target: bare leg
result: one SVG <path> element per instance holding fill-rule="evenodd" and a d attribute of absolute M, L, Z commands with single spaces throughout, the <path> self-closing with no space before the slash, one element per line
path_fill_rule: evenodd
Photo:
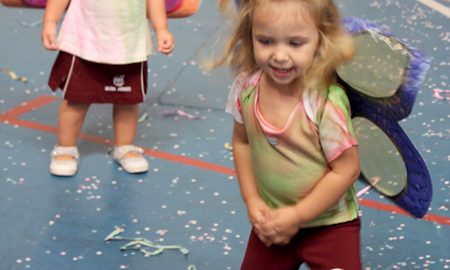
<path fill-rule="evenodd" d="M 126 172 L 131 173 L 142 173 L 148 171 L 148 163 L 142 154 L 142 149 L 134 147 L 133 143 L 136 133 L 137 133 L 139 109 L 138 104 L 124 105 L 115 104 L 113 107 L 114 129 L 115 133 L 115 149 L 113 153 L 114 158 L 115 158 Z"/>
<path fill-rule="evenodd" d="M 115 138 L 115 146 L 129 145 L 132 144 L 135 138 L 137 129 L 139 112 L 139 104 L 113 104 L 113 115 Z"/>
<path fill-rule="evenodd" d="M 70 102 L 64 99 L 60 106 L 58 120 L 58 146 L 76 146 L 79 135 L 87 112 L 91 104 L 82 103 Z M 58 159 L 71 158 L 70 156 L 58 156 Z"/>

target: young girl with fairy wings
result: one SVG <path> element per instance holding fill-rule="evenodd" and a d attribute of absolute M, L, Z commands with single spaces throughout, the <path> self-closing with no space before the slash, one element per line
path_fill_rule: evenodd
<path fill-rule="evenodd" d="M 238 75 L 232 87 L 227 104 L 227 111 L 234 116 L 234 127 L 232 140 L 234 160 L 242 196 L 247 207 L 249 219 L 253 226 L 242 265 L 242 269 L 271 269 L 275 270 L 298 269 L 304 262 L 312 269 L 339 269 L 352 270 L 361 269 L 360 248 L 360 221 L 358 215 L 358 205 L 353 185 L 360 171 L 357 143 L 350 118 L 349 104 L 345 91 L 335 82 L 337 66 L 350 59 L 353 54 L 352 38 L 344 31 L 336 5 L 330 0 L 240 0 L 238 25 L 225 49 L 225 54 L 216 64 L 229 64 Z M 223 7 L 228 1 L 220 0 Z"/>
<path fill-rule="evenodd" d="M 138 112 L 138 103 L 143 102 L 147 87 L 147 59 L 151 52 L 151 43 L 147 20 L 148 16 L 157 36 L 157 50 L 165 54 L 170 53 L 174 47 L 173 37 L 168 28 L 164 0 L 49 0 L 45 10 L 42 34 L 42 41 L 45 48 L 51 50 L 60 50 L 50 75 L 49 86 L 54 90 L 60 88 L 64 93 L 64 99 L 60 107 L 58 117 L 58 142 L 51 154 L 50 172 L 55 175 L 64 176 L 72 176 L 77 172 L 79 155 L 76 144 L 85 116 L 91 103 L 112 103 L 115 138 L 113 157 L 121 165 L 124 170 L 130 173 L 139 173 L 148 171 L 148 164 L 143 155 L 143 150 L 133 145 L 137 128 Z M 56 40 L 57 25 L 65 11 L 65 16 L 60 29 L 58 40 Z"/>

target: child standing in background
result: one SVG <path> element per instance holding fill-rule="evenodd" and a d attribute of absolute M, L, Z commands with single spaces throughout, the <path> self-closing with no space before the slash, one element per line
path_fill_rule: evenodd
<path fill-rule="evenodd" d="M 140 173 L 148 171 L 148 163 L 143 156 L 143 150 L 133 144 L 137 128 L 139 111 L 138 104 L 144 101 L 147 87 L 147 59 L 152 49 L 147 17 L 149 18 L 157 36 L 157 51 L 168 55 L 174 48 L 174 39 L 168 28 L 164 0 L 48 0 L 43 21 L 42 39 L 43 45 L 48 50 L 60 50 L 49 77 L 49 86 L 54 90 L 60 88 L 65 95 L 60 107 L 58 117 L 58 141 L 51 154 L 50 173 L 61 176 L 71 176 L 77 172 L 79 155 L 77 148 L 77 142 L 87 111 L 92 103 L 112 103 L 115 139 L 113 157 L 121 165 L 124 170 L 130 173 Z M 60 30 L 56 41 L 57 25 L 65 11 L 65 15 Z"/>
<path fill-rule="evenodd" d="M 227 104 L 227 111 L 234 116 L 234 127 L 232 140 L 234 160 L 242 196 L 247 208 L 250 222 L 253 226 L 247 246 L 241 269 L 276 270 L 297 270 L 304 262 L 313 270 L 326 270 L 335 269 L 356 270 L 361 269 L 360 246 L 360 223 L 354 184 L 360 172 L 357 144 L 351 123 L 350 108 L 345 91 L 335 83 L 337 66 L 349 60 L 353 54 L 353 45 L 350 35 L 345 32 L 336 5 L 330 0 L 240 0 L 238 25 L 225 49 L 225 54 L 216 64 L 230 64 L 237 77 L 232 87 Z M 222 8 L 229 1 L 221 0 Z"/>

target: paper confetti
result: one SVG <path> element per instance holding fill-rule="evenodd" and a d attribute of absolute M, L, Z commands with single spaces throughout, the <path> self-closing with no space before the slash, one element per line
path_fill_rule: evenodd
<path fill-rule="evenodd" d="M 375 186 L 380 180 L 380 178 L 378 177 L 374 177 L 370 179 L 370 185 L 369 185 L 357 192 L 356 196 L 359 198 L 360 197 L 364 194 L 368 192 L 372 187 L 373 186 Z"/>
<path fill-rule="evenodd" d="M 433 89 L 433 97 L 440 100 L 445 100 L 450 101 L 450 90 L 446 90 L 437 88 L 435 89 Z"/>
<path fill-rule="evenodd" d="M 166 117 L 180 116 L 185 117 L 189 119 L 204 119 L 204 116 L 203 118 L 199 116 L 194 115 L 187 113 L 180 109 L 176 109 L 172 110 L 164 110 L 163 114 L 164 114 L 165 118 Z"/>
<path fill-rule="evenodd" d="M 177 250 L 184 255 L 189 255 L 189 250 L 179 245 L 161 245 L 153 242 L 141 237 L 136 238 L 124 237 L 119 236 L 122 232 L 126 231 L 122 228 L 116 226 L 114 230 L 107 236 L 105 237 L 104 241 L 128 241 L 128 243 L 120 247 L 120 251 L 131 250 L 137 250 L 147 257 L 152 256 L 158 255 L 166 250 L 173 250 L 173 249 Z M 147 248 L 154 249 L 150 251 Z"/>
<path fill-rule="evenodd" d="M 9 69 L 5 68 L 0 68 L 0 72 L 7 74 L 12 80 L 14 80 L 23 82 L 27 82 L 28 80 L 28 78 L 23 76 L 20 76 L 20 77 L 13 71 Z"/>

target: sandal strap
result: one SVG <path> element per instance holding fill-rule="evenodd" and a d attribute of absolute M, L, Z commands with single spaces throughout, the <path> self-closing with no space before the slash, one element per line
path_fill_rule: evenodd
<path fill-rule="evenodd" d="M 118 146 L 114 147 L 113 155 L 115 159 L 120 159 L 125 155 L 131 152 L 142 154 L 144 153 L 144 150 L 140 147 L 133 145 L 121 145 L 123 146 Z"/>
<path fill-rule="evenodd" d="M 76 146 L 55 146 L 52 151 L 51 156 L 54 157 L 64 155 L 68 155 L 74 157 L 74 159 L 78 160 L 79 158 L 79 154 L 78 150 Z"/>

